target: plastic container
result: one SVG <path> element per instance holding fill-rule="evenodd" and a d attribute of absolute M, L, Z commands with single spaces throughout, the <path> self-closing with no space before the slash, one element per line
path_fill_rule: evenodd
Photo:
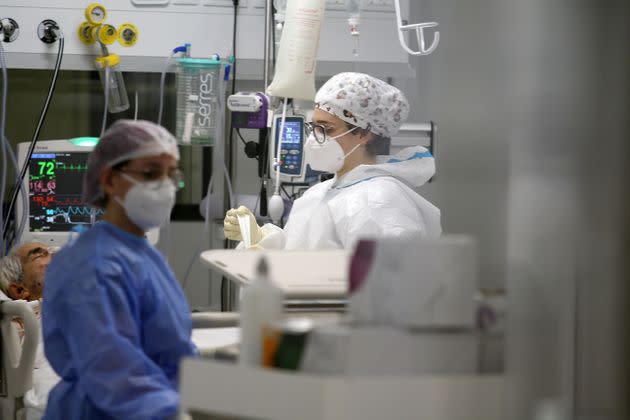
<path fill-rule="evenodd" d="M 179 143 L 185 145 L 201 145 L 210 146 L 214 145 L 215 127 L 218 123 L 219 91 L 221 61 L 212 59 L 181 58 L 176 61 L 178 65 L 177 82 L 177 99 L 176 136 Z"/>
<path fill-rule="evenodd" d="M 239 364 L 246 365 L 261 366 L 263 359 L 263 328 L 281 320 L 283 307 L 283 292 L 269 279 L 267 261 L 263 256 L 258 265 L 256 279 L 244 289 L 242 294 L 240 323 L 241 331 L 241 346 L 239 358 Z"/>
<path fill-rule="evenodd" d="M 108 86 L 109 92 L 108 107 L 109 113 L 118 113 L 127 110 L 129 107 L 129 102 L 124 80 L 123 75 L 118 64 L 110 65 L 109 70 L 109 81 Z M 104 89 L 105 89 L 105 69 L 100 67 L 99 72 L 100 79 Z"/>

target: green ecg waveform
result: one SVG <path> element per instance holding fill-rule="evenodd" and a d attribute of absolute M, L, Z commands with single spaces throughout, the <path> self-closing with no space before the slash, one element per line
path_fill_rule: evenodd
<path fill-rule="evenodd" d="M 83 165 L 79 164 L 76 165 L 72 164 L 68 165 L 61 163 L 57 163 L 57 170 L 70 171 L 86 171 L 87 167 L 87 165 Z"/>

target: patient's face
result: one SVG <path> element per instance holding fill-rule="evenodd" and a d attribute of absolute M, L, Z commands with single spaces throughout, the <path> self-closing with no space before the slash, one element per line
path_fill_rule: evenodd
<path fill-rule="evenodd" d="M 28 293 L 27 300 L 33 300 L 41 298 L 44 284 L 45 271 L 51 260 L 51 255 L 47 246 L 41 243 L 34 242 L 25 244 L 17 249 L 16 254 L 20 259 L 23 269 L 23 286 L 27 289 Z"/>

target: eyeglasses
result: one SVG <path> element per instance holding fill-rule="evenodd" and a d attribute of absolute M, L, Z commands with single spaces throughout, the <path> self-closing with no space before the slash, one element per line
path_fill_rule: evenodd
<path fill-rule="evenodd" d="M 163 172 L 158 169 L 147 169 L 137 170 L 125 168 L 124 167 L 117 170 L 126 173 L 135 174 L 140 176 L 144 182 L 152 182 L 161 181 L 164 177 Z M 178 169 L 173 169 L 168 172 L 167 177 L 170 179 L 177 189 L 181 189 L 185 187 L 184 177 L 182 172 Z"/>
<path fill-rule="evenodd" d="M 326 143 L 327 138 L 326 131 L 336 131 L 332 128 L 327 128 L 321 125 L 316 124 L 312 123 L 305 123 L 305 131 L 308 137 L 312 133 L 316 141 L 320 144 Z M 329 140 L 334 140 L 354 131 L 359 127 L 355 126 L 340 134 L 334 136 L 328 135 Z"/>
<path fill-rule="evenodd" d="M 309 136 L 313 134 L 315 139 L 319 144 L 323 144 L 326 140 L 326 128 L 322 125 L 311 123 L 305 123 L 304 127 L 306 135 Z"/>

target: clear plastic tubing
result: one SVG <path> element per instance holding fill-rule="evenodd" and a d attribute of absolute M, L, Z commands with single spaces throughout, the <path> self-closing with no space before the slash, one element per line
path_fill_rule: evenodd
<path fill-rule="evenodd" d="M 353 38 L 354 43 L 353 54 L 356 60 L 359 54 L 359 41 L 360 7 L 360 0 L 345 0 L 346 7 L 346 11 L 348 14 L 348 21 L 350 32 Z"/>
<path fill-rule="evenodd" d="M 174 48 L 170 54 L 167 58 L 161 74 L 160 85 L 160 95 L 159 110 L 157 122 L 160 125 L 162 125 L 163 110 L 164 102 L 164 98 L 165 84 L 166 74 L 171 63 L 172 58 L 179 53 L 183 53 L 185 58 L 189 58 L 190 54 L 191 44 L 189 43 L 184 44 L 184 45 Z"/>

